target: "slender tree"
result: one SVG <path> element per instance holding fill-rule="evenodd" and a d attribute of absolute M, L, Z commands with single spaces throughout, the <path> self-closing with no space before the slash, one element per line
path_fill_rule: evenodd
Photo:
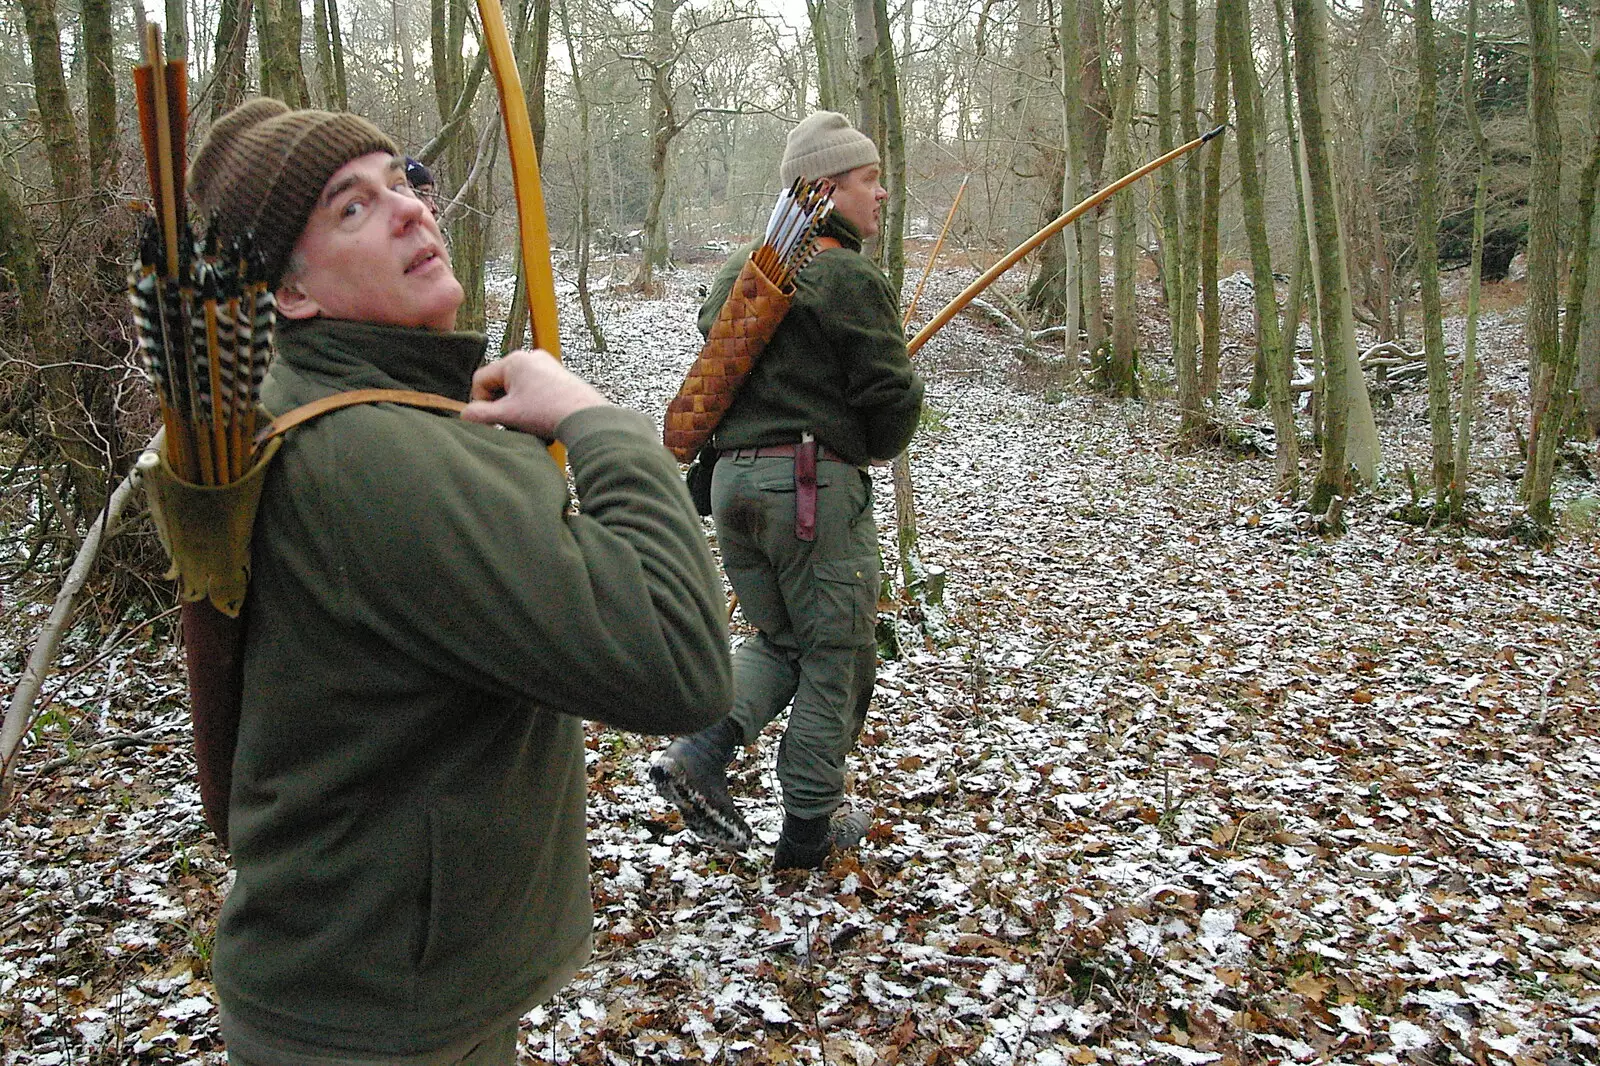
<path fill-rule="evenodd" d="M 1160 230 L 1160 258 L 1165 302 L 1170 325 L 1175 322 L 1181 277 L 1178 197 L 1177 193 L 1178 167 L 1165 167 L 1157 174 Z M 1171 0 L 1155 0 L 1157 56 L 1155 69 L 1158 153 L 1163 155 L 1174 147 L 1171 24 Z"/>
<path fill-rule="evenodd" d="M 213 82 L 209 90 L 211 99 L 211 119 L 214 121 L 238 105 L 244 99 L 247 42 L 252 10 L 252 0 L 221 0 L 214 46 L 212 73 Z"/>
<path fill-rule="evenodd" d="M 560 0 L 559 14 L 562 34 L 566 43 L 575 104 L 579 123 L 579 179 L 577 183 L 578 215 L 576 262 L 576 285 L 583 317 L 594 351 L 604 353 L 607 349 L 606 339 L 594 312 L 588 284 L 588 274 L 592 241 L 590 214 L 591 157 L 590 110 L 582 64 L 577 51 L 566 0 Z"/>
<path fill-rule="evenodd" d="M 1342 357 L 1333 338 L 1343 336 L 1342 309 L 1338 290 L 1342 284 L 1348 292 L 1348 284 L 1344 279 L 1344 259 L 1321 104 L 1319 65 L 1322 60 L 1323 32 L 1320 0 L 1293 0 L 1295 75 L 1300 117 L 1302 164 L 1304 170 L 1314 257 L 1318 315 L 1329 353 L 1325 370 L 1325 403 L 1321 466 L 1309 501 L 1312 514 L 1335 514 L 1331 508 L 1335 498 L 1346 498 L 1351 492 L 1346 453 L 1349 420 L 1345 378 L 1351 371 L 1349 361 Z"/>
<path fill-rule="evenodd" d="M 1466 519 L 1466 492 L 1471 470 L 1470 455 L 1472 427 L 1476 412 L 1477 332 L 1484 246 L 1484 236 L 1489 170 L 1488 146 L 1477 111 L 1477 87 L 1473 76 L 1477 61 L 1476 21 L 1478 0 L 1467 0 L 1465 14 L 1465 47 L 1462 65 L 1462 89 L 1463 111 L 1472 145 L 1477 169 L 1475 190 L 1463 356 L 1463 366 L 1452 468 L 1450 514 L 1459 525 Z"/>
<path fill-rule="evenodd" d="M 861 75 L 858 101 L 862 128 L 878 145 L 882 161 L 882 181 L 889 195 L 882 215 L 877 242 L 878 259 L 896 293 L 902 288 L 905 268 L 903 238 L 906 199 L 904 134 L 901 122 L 898 80 L 886 4 L 886 0 L 856 0 L 855 14 Z"/>
<path fill-rule="evenodd" d="M 34 96 L 51 176 L 53 195 L 62 218 L 71 217 L 78 209 L 77 201 L 82 192 L 83 161 L 79 144 L 76 121 L 69 97 L 61 58 L 60 35 L 53 0 L 21 0 L 31 60 Z"/>
<path fill-rule="evenodd" d="M 1114 260 L 1112 338 L 1108 356 L 1102 362 L 1102 382 L 1106 389 L 1116 395 L 1138 398 L 1140 393 L 1137 356 L 1137 321 L 1136 290 L 1138 213 L 1133 189 L 1126 189 L 1114 197 L 1113 239 Z M 1120 0 L 1121 55 L 1116 108 L 1111 131 L 1114 170 L 1122 174 L 1132 169 L 1132 130 L 1135 101 L 1138 92 L 1139 70 L 1137 55 L 1137 0 Z"/>
<path fill-rule="evenodd" d="M 1182 163 L 1184 202 L 1180 223 L 1179 273 L 1180 277 L 1174 327 L 1174 354 L 1180 415 L 1179 438 L 1192 441 L 1202 430 L 1208 417 L 1201 387 L 1198 361 L 1197 302 L 1199 272 L 1200 224 L 1202 208 L 1202 170 L 1192 157 Z M 1198 10 L 1196 0 L 1181 0 L 1178 68 L 1180 138 L 1186 143 L 1198 136 L 1197 95 Z"/>
<path fill-rule="evenodd" d="M 1257 330 L 1258 363 L 1264 367 L 1275 432 L 1279 491 L 1292 497 L 1298 493 L 1298 444 L 1295 418 L 1289 391 L 1289 360 L 1281 348 L 1275 287 L 1265 216 L 1263 184 L 1258 168 L 1257 140 L 1260 134 L 1260 116 L 1256 107 L 1258 90 L 1252 57 L 1249 0 L 1219 0 L 1218 15 L 1226 40 L 1236 116 L 1237 148 L 1244 222 L 1250 246 Z"/>
<path fill-rule="evenodd" d="M 458 315 L 458 326 L 464 329 L 482 329 L 485 324 L 484 264 L 486 257 L 486 203 L 482 182 L 472 180 L 478 139 L 471 115 L 463 115 L 441 150 L 442 188 L 454 191 L 455 205 L 449 225 L 452 244 L 452 261 L 466 297 Z M 448 122 L 467 88 L 464 66 L 464 43 L 470 0 L 431 0 L 431 36 L 436 106 L 441 123 Z"/>
<path fill-rule="evenodd" d="M 85 60 L 85 106 L 91 186 L 104 205 L 115 187 L 120 156 L 116 114 L 117 108 L 114 49 L 109 0 L 82 0 L 81 11 Z"/>
<path fill-rule="evenodd" d="M 1222 145 L 1218 143 L 1205 155 L 1199 253 L 1199 276 L 1202 306 L 1200 373 L 1200 390 L 1208 403 L 1216 402 L 1220 378 L 1221 336 L 1221 307 L 1219 286 Z M 1227 115 L 1229 103 L 1229 63 L 1219 17 L 1214 24 L 1214 61 L 1212 119 L 1219 122 Z"/>
<path fill-rule="evenodd" d="M 1414 0 L 1418 86 L 1416 120 L 1418 203 L 1416 254 L 1428 385 L 1434 507 L 1443 510 L 1447 508 L 1452 477 L 1452 437 L 1450 415 L 1450 384 L 1444 344 L 1438 273 L 1438 152 L 1436 126 L 1437 72 L 1431 0 Z"/>
<path fill-rule="evenodd" d="M 1550 523 L 1549 481 L 1542 481 L 1537 460 L 1544 435 L 1560 436 L 1563 399 L 1555 389 L 1561 358 L 1557 316 L 1558 295 L 1561 140 L 1557 102 L 1559 6 L 1556 0 L 1524 0 L 1530 46 L 1528 102 L 1532 163 L 1530 171 L 1526 334 L 1530 361 L 1530 422 L 1526 469 L 1520 492 L 1535 523 Z"/>
<path fill-rule="evenodd" d="M 1533 517 L 1546 524 L 1550 521 L 1550 496 L 1557 453 L 1561 446 L 1574 401 L 1572 389 L 1577 366 L 1580 338 L 1585 326 L 1582 309 L 1590 265 L 1590 244 L 1588 240 L 1595 212 L 1596 181 L 1600 174 L 1600 126 L 1592 132 L 1590 152 L 1579 179 L 1572 255 L 1569 270 L 1569 289 L 1557 364 L 1551 376 L 1544 419 L 1545 429 L 1531 458 L 1527 477 L 1535 481 L 1535 499 L 1540 505 Z M 1591 110 L 1600 111 L 1600 45 L 1591 52 Z"/>

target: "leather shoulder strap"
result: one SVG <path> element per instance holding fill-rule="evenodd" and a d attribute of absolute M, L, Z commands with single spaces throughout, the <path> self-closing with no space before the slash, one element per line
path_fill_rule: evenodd
<path fill-rule="evenodd" d="M 837 238 L 830 236 L 822 236 L 816 240 L 815 245 L 819 253 L 822 251 L 843 247 L 842 243 Z"/>
<path fill-rule="evenodd" d="M 335 410 L 354 405 L 373 403 L 393 403 L 408 406 L 458 413 L 466 406 L 464 402 L 437 394 L 408 390 L 369 388 L 336 393 L 297 407 L 276 418 L 256 436 L 255 443 L 258 447 L 274 437 L 282 435 L 290 429 Z"/>

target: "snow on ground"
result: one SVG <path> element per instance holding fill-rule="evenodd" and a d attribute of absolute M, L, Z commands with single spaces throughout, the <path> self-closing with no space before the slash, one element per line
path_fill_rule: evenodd
<path fill-rule="evenodd" d="M 1390 480 L 1352 505 L 1344 538 L 1307 538 L 1271 500 L 1271 460 L 1172 454 L 1169 404 L 1108 401 L 1064 386 L 1058 359 L 1023 364 L 1000 331 L 963 316 L 922 353 L 930 410 L 912 452 L 924 560 L 946 568 L 953 644 L 908 646 L 880 670 L 874 713 L 852 764 L 854 798 L 877 817 L 868 842 L 821 875 L 773 877 L 769 852 L 778 830 L 774 730 L 738 762 L 735 786 L 762 843 L 739 858 L 702 849 L 648 786 L 644 771 L 656 742 L 596 728 L 590 731 L 590 832 L 597 925 L 595 958 L 569 987 L 525 1021 L 524 1061 L 540 1063 L 1513 1063 L 1600 1061 L 1600 757 L 1595 680 L 1600 583 L 1591 526 L 1542 553 L 1478 532 L 1422 531 L 1383 516 L 1409 496 L 1395 470 L 1425 467 L 1425 397 L 1415 386 L 1381 410 Z M 144 635 L 100 653 L 80 641 L 19 770 L 20 800 L 0 827 L 0 1043 L 7 1066 L 220 1061 L 206 960 L 227 863 L 204 832 L 186 748 L 179 664 L 165 640 Z M 692 316 L 707 269 L 670 273 L 662 300 L 596 296 L 611 353 L 590 353 L 573 300 L 564 309 L 566 361 L 620 402 L 660 415 L 697 343 Z M 1513 449 L 1497 397 L 1523 396 L 1516 322 L 1493 320 L 1481 332 L 1490 355 L 1478 493 L 1491 517 L 1507 512 Z M 947 300 L 967 278 L 950 271 L 929 287 L 923 313 Z M 875 473 L 884 542 L 892 554 L 892 487 Z M 1562 500 L 1594 492 L 1572 480 Z"/>

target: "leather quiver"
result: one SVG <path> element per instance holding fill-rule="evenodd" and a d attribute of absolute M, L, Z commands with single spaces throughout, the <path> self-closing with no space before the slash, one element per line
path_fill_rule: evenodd
<path fill-rule="evenodd" d="M 787 313 L 794 290 L 778 288 L 751 258 L 745 262 L 702 347 L 678 391 L 667 407 L 664 423 L 664 445 L 682 462 L 690 462 L 705 444 L 732 403 L 753 365 Z"/>
<path fill-rule="evenodd" d="M 172 563 L 166 577 L 177 578 L 180 602 L 207 600 L 222 614 L 236 619 L 242 609 L 249 580 L 251 534 L 269 464 L 283 441 L 275 437 L 261 449 L 253 466 L 239 480 L 220 486 L 197 485 L 178 478 L 168 462 L 164 429 L 139 461 L 156 529 Z"/>
<path fill-rule="evenodd" d="M 186 660 L 197 777 L 204 816 L 213 833 L 225 847 L 229 842 L 228 825 L 232 772 L 242 709 L 242 677 L 245 619 L 220 612 L 208 599 L 182 603 L 180 610 L 181 631 Z"/>

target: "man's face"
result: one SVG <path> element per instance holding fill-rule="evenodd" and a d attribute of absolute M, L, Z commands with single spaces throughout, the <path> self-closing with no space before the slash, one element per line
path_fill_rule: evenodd
<path fill-rule="evenodd" d="M 853 169 L 835 178 L 836 188 L 833 194 L 834 212 L 854 226 L 866 240 L 878 233 L 880 204 L 887 198 L 887 191 L 879 184 L 880 168 L 876 163 Z"/>
<path fill-rule="evenodd" d="M 290 257 L 293 269 L 278 290 L 278 312 L 291 320 L 322 316 L 377 324 L 451 330 L 465 293 L 454 275 L 435 218 L 406 181 L 403 158 L 376 151 L 349 161 L 329 178 Z"/>
<path fill-rule="evenodd" d="M 425 183 L 414 186 L 415 192 L 436 219 L 439 211 L 436 186 L 430 183 Z"/>

